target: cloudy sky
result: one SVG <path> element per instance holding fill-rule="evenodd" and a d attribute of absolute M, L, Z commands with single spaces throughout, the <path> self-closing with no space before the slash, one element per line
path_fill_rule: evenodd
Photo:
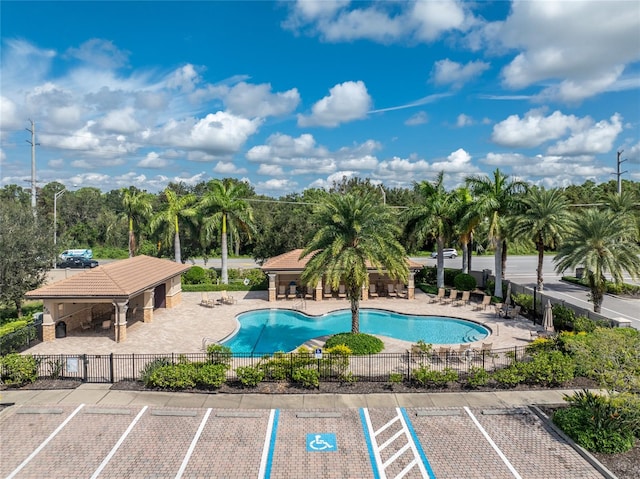
<path fill-rule="evenodd" d="M 640 181 L 640 4 L 634 0 L 460 2 L 456 0 L 361 2 L 324 0 L 292 2 L 149 1 L 1 2 L 0 153 L 0 187 L 14 183 L 28 188 L 31 175 L 30 119 L 36 123 L 37 182 L 42 185 L 55 180 L 68 185 L 96 186 L 104 191 L 131 185 L 156 193 L 172 180 L 192 184 L 213 178 L 232 177 L 249 181 L 258 193 L 276 196 L 330 184 L 335 179 L 358 176 L 392 187 L 432 179 L 443 170 L 449 188 L 462 183 L 466 175 L 489 173 L 497 167 L 513 176 L 548 187 L 615 179 L 617 151 L 622 150 L 624 178 Z"/>

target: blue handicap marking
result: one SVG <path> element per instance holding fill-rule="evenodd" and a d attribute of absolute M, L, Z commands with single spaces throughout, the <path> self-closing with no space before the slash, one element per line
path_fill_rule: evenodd
<path fill-rule="evenodd" d="M 311 434 L 307 434 L 306 439 L 307 451 L 316 452 L 328 452 L 337 451 L 337 442 L 335 433 L 330 433 L 320 434 L 315 433 Z"/>

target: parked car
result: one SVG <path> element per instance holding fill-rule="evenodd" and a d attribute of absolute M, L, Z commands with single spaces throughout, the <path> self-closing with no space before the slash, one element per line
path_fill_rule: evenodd
<path fill-rule="evenodd" d="M 93 268 L 99 265 L 98 261 L 81 257 L 71 257 L 59 262 L 55 265 L 59 268 Z"/>
<path fill-rule="evenodd" d="M 444 248 L 443 251 L 443 257 L 446 258 L 455 258 L 459 255 L 458 254 L 457 250 L 453 248 Z M 437 252 L 432 252 L 431 255 L 432 258 L 437 258 Z"/>

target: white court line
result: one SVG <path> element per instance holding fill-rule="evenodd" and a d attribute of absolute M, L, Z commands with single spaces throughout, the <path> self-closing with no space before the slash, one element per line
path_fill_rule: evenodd
<path fill-rule="evenodd" d="M 91 479 L 96 479 L 111 459 L 115 454 L 119 448 L 133 428 L 142 416 L 148 407 L 149 406 L 144 406 L 125 431 L 109 453 L 102 462 L 98 468 L 91 477 Z"/>
<path fill-rule="evenodd" d="M 264 478 L 266 473 L 266 468 L 270 450 L 270 445 L 275 414 L 275 409 L 272 409 L 269 416 L 268 423 L 263 449 L 263 453 L 261 459 L 258 477 L 260 479 Z"/>
<path fill-rule="evenodd" d="M 522 478 L 517 471 L 506 457 L 491 438 L 489 435 L 473 414 L 468 407 L 464 406 L 464 409 L 485 438 L 496 452 L 511 472 L 516 479 L 522 479 Z"/>
<path fill-rule="evenodd" d="M 6 479 L 11 479 L 31 461 L 52 439 L 57 435 L 76 414 L 84 407 L 84 404 L 81 404 L 51 433 L 49 437 L 22 462 Z"/>
<path fill-rule="evenodd" d="M 208 408 L 200 425 L 183 460 L 182 464 L 178 472 L 175 477 L 175 479 L 180 479 L 182 476 L 187 466 L 191 456 L 195 448 L 201 434 L 204 428 L 212 410 L 212 408 Z"/>

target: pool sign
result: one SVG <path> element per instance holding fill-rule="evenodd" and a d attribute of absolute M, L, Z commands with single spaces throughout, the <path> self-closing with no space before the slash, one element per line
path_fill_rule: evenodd
<path fill-rule="evenodd" d="M 315 348 L 315 359 L 322 359 L 322 350 L 321 348 L 317 348 L 316 350 Z"/>
<path fill-rule="evenodd" d="M 318 434 L 315 433 L 311 434 L 307 434 L 306 439 L 307 451 L 314 452 L 328 452 L 337 451 L 337 442 L 335 433 L 330 433 Z"/>

